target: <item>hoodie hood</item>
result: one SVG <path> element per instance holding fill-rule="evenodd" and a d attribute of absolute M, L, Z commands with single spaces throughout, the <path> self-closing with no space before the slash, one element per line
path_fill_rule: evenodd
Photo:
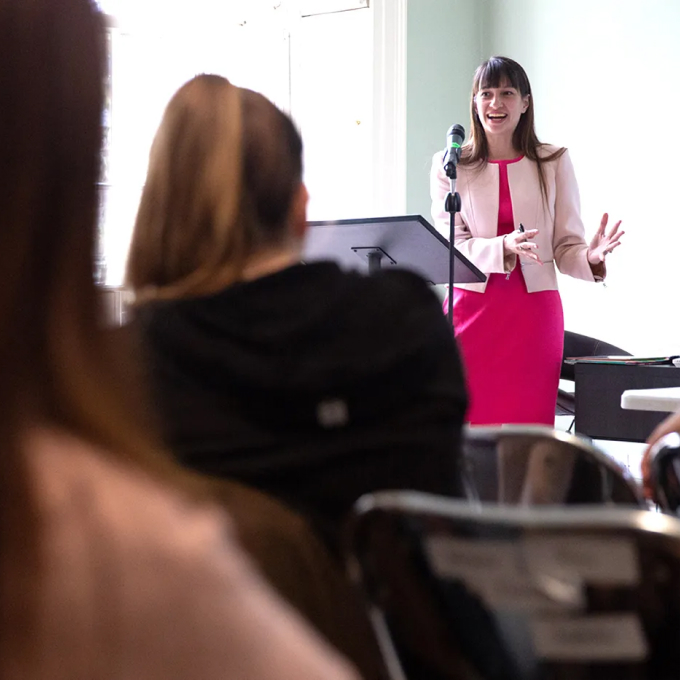
<path fill-rule="evenodd" d="M 201 387 L 206 394 L 231 391 L 240 407 L 255 417 L 278 425 L 312 423 L 323 426 L 323 408 L 331 420 L 349 418 L 356 421 L 375 417 L 379 412 L 412 401 L 435 372 L 442 352 L 452 351 L 453 340 L 450 327 L 442 322 L 439 302 L 424 280 L 406 271 L 386 271 L 371 277 L 341 270 L 335 264 L 324 262 L 290 267 L 257 280 L 236 284 L 212 296 L 149 303 L 138 310 L 137 318 L 150 349 L 154 371 L 165 371 L 164 384 L 169 377 Z"/>

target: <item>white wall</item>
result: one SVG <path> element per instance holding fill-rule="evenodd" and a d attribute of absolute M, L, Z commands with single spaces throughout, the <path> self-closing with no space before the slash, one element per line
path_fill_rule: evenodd
<path fill-rule="evenodd" d="M 680 248 L 680 215 L 676 207 L 680 184 L 680 137 L 676 128 L 680 114 L 680 90 L 676 84 L 680 66 L 680 3 L 675 0 L 576 0 L 565 2 L 538 0 L 490 0 L 487 54 L 498 53 L 517 59 L 529 73 L 534 95 L 540 139 L 569 147 L 580 183 L 584 221 L 589 236 L 595 229 L 604 210 L 625 223 L 625 241 L 610 259 L 607 287 L 590 285 L 562 277 L 560 281 L 568 329 L 608 340 L 635 353 L 680 352 L 680 315 L 676 310 Z"/>

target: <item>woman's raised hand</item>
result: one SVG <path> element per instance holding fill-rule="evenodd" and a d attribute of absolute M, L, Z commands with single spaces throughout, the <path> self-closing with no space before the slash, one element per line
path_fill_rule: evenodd
<path fill-rule="evenodd" d="M 587 252 L 588 262 L 592 265 L 596 265 L 605 261 L 607 255 L 620 245 L 620 240 L 625 232 L 620 230 L 621 220 L 617 221 L 608 233 L 606 233 L 606 227 L 608 223 L 608 215 L 606 212 L 603 216 L 599 227 L 591 242 Z"/>
<path fill-rule="evenodd" d="M 542 265 L 542 263 L 535 251 L 539 246 L 531 240 L 538 234 L 538 229 L 525 230 L 527 231 L 516 230 L 506 235 L 503 241 L 504 249 L 504 254 L 513 253 L 533 260 Z"/>

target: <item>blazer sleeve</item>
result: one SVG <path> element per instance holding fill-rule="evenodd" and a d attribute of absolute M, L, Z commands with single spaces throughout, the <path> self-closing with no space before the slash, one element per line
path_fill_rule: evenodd
<path fill-rule="evenodd" d="M 579 190 L 573 166 L 568 151 L 565 151 L 557 161 L 556 174 L 555 214 L 553 238 L 553 253 L 556 265 L 561 273 L 583 280 L 594 281 L 594 276 L 587 258 L 588 245 L 585 240 L 585 232 L 580 212 L 580 199 Z"/>
<path fill-rule="evenodd" d="M 454 243 L 460 252 L 486 274 L 495 273 L 506 273 L 513 270 L 516 263 L 516 257 L 509 258 L 505 262 L 504 257 L 503 240 L 505 236 L 489 237 L 473 237 L 470 229 L 461 213 L 457 213 L 454 226 Z M 449 240 L 450 233 L 450 215 L 445 209 L 445 201 L 450 189 L 449 181 L 444 172 L 442 162 L 444 152 L 439 152 L 434 155 L 430 175 L 430 193 L 432 202 L 431 211 L 436 229 Z"/>

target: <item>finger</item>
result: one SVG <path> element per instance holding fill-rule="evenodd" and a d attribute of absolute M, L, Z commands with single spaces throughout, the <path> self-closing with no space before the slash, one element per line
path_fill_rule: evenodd
<path fill-rule="evenodd" d="M 646 443 L 650 449 L 657 441 L 667 434 L 674 432 L 680 432 L 680 411 L 670 415 L 657 426 L 648 437 Z"/>
<path fill-rule="evenodd" d="M 599 236 L 600 235 L 604 234 L 604 232 L 608 222 L 608 213 L 604 213 L 599 227 L 597 232 Z"/>
<path fill-rule="evenodd" d="M 520 250 L 520 254 L 526 258 L 534 261 L 542 265 L 542 263 L 537 253 L 530 249 L 525 249 L 521 251 Z M 538 247 L 533 244 L 527 244 L 533 246 L 534 248 Z"/>
<path fill-rule="evenodd" d="M 616 233 L 621 224 L 622 221 L 620 220 L 617 222 L 616 222 L 612 228 L 609 233 L 609 236 L 611 236 Z"/>
<path fill-rule="evenodd" d="M 648 444 L 643 454 L 641 464 L 641 469 L 644 473 L 648 473 L 650 469 L 651 456 L 652 444 Z"/>
<path fill-rule="evenodd" d="M 621 238 L 625 233 L 626 232 L 622 231 L 614 235 L 610 240 L 613 241 L 619 241 Z"/>
<path fill-rule="evenodd" d="M 530 258 L 536 257 L 535 253 L 530 249 L 521 249 L 518 251 L 518 255 Z"/>
<path fill-rule="evenodd" d="M 607 248 L 605 252 L 608 253 L 612 253 L 617 247 L 621 245 L 618 241 L 617 243 L 613 244 L 612 244 Z"/>
<path fill-rule="evenodd" d="M 644 496 L 650 500 L 654 500 L 654 493 L 651 468 L 651 446 L 648 446 L 643 455 L 641 466 L 641 470 L 643 483 Z"/>

